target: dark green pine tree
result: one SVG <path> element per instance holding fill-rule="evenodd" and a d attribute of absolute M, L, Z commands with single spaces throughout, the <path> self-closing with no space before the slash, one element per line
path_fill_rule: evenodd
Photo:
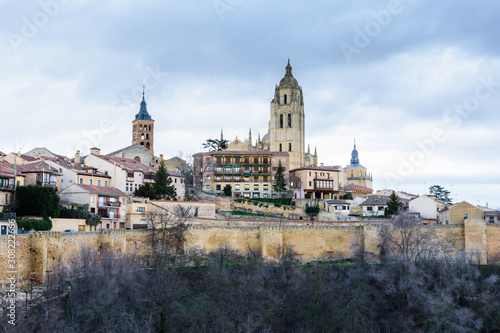
<path fill-rule="evenodd" d="M 397 214 L 399 209 L 402 205 L 402 204 L 399 198 L 395 193 L 393 190 L 392 193 L 389 198 L 389 199 L 385 213 L 386 216 L 396 215 Z"/>
<path fill-rule="evenodd" d="M 162 161 L 159 166 L 158 170 L 155 177 L 155 181 L 153 185 L 154 191 L 155 189 L 156 194 L 159 199 L 167 198 L 174 199 L 176 196 L 176 190 L 171 177 L 170 176 L 167 171 L 163 161 Z"/>
<path fill-rule="evenodd" d="M 154 187 L 153 184 L 149 183 L 145 183 L 141 185 L 134 191 L 134 196 L 139 197 L 143 197 L 148 198 L 153 200 L 158 198 L 158 196 Z"/>
<path fill-rule="evenodd" d="M 273 191 L 277 192 L 278 193 L 285 192 L 287 189 L 287 185 L 286 180 L 284 174 L 284 170 L 282 166 L 280 160 L 275 176 L 275 181 L 273 185 Z"/>

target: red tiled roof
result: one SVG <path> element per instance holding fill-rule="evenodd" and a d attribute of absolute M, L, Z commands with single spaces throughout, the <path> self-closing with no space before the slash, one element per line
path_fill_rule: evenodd
<path fill-rule="evenodd" d="M 47 173 L 56 174 L 58 173 L 56 169 L 50 166 L 40 159 L 39 161 L 33 163 L 17 165 L 17 170 L 22 173 L 43 172 Z"/>
<path fill-rule="evenodd" d="M 113 196 L 127 196 L 127 194 L 118 189 L 114 187 L 108 187 L 93 185 L 77 184 L 73 184 L 73 186 L 77 186 L 90 193 Z"/>
<path fill-rule="evenodd" d="M 367 187 L 365 187 L 360 185 L 352 184 L 348 184 L 346 185 L 341 187 L 340 190 L 343 191 L 356 189 L 359 190 L 371 191 L 372 192 L 373 190 Z"/>
<path fill-rule="evenodd" d="M 123 169 L 130 171 L 134 171 L 141 172 L 148 174 L 156 173 L 158 169 L 154 167 L 151 167 L 135 160 L 121 157 L 114 157 L 106 155 L 95 155 L 98 157 L 110 163 L 115 163 Z"/>
<path fill-rule="evenodd" d="M 13 169 L 9 163 L 5 162 L 0 162 L 0 176 L 9 177 L 14 177 L 15 170 Z"/>
<path fill-rule="evenodd" d="M 41 157 L 45 160 L 48 160 L 62 167 L 70 170 L 75 172 L 80 175 L 94 176 L 99 177 L 111 178 L 110 176 L 98 171 L 95 173 L 87 171 L 85 170 L 93 170 L 93 169 L 97 170 L 97 168 L 76 164 L 78 165 L 73 165 L 70 159 L 66 158 L 62 160 L 58 158 L 50 157 Z"/>
<path fill-rule="evenodd" d="M 290 172 L 302 170 L 310 170 L 329 171 L 340 171 L 340 169 L 341 167 L 337 165 L 335 166 L 317 166 L 311 165 L 309 166 L 301 167 L 290 170 Z"/>

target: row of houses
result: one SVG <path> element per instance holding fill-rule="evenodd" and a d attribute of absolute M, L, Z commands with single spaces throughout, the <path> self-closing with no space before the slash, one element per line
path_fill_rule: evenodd
<path fill-rule="evenodd" d="M 465 201 L 453 205 L 449 205 L 431 195 L 416 195 L 403 192 L 395 192 L 400 200 L 403 209 L 417 218 L 424 224 L 441 224 L 445 225 L 454 224 L 463 224 L 466 219 L 482 219 L 487 223 L 500 223 L 500 211 L 484 206 L 475 206 Z M 345 215 L 369 217 L 383 217 L 388 206 L 389 196 L 392 191 L 388 190 L 380 190 L 375 195 L 371 195 L 364 197 L 358 196 L 352 200 L 341 200 L 337 199 L 325 201 L 325 209 L 330 212 Z"/>
<path fill-rule="evenodd" d="M 0 153 L 0 209 L 13 203 L 16 186 L 39 185 L 57 188 L 62 204 L 68 207 L 89 204 L 89 212 L 98 214 L 102 221 L 101 228 L 126 228 L 127 200 L 139 186 L 148 183 L 153 183 L 158 167 L 145 164 L 133 159 L 102 154 L 99 148 L 92 148 L 88 156 L 81 156 L 79 150 L 72 159 L 51 152 L 47 149 L 37 148 L 37 155 L 29 154 L 12 153 L 8 154 Z M 178 170 L 167 170 L 176 189 L 177 196 L 176 200 L 183 200 L 185 195 L 184 176 L 179 172 L 182 165 L 182 159 Z"/>

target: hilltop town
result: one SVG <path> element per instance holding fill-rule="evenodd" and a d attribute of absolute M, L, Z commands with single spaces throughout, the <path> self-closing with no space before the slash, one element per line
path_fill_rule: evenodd
<path fill-rule="evenodd" d="M 198 210 L 197 217 L 212 219 L 225 219 L 227 215 L 235 212 L 262 215 L 267 219 L 285 218 L 291 220 L 339 221 L 363 221 L 376 218 L 386 218 L 395 212 L 388 211 L 392 189 L 373 190 L 373 175 L 362 164 L 355 140 L 350 161 L 338 161 L 339 165 L 326 165 L 320 161 L 316 148 L 311 153 L 310 145 L 306 149 L 305 115 L 302 88 L 292 73 L 292 66 L 288 60 L 284 76 L 276 86 L 270 106 L 270 116 L 267 133 L 252 140 L 252 130 L 245 139 L 225 140 L 221 130 L 220 139 L 207 139 L 206 151 L 195 154 L 187 160 L 177 157 L 165 159 L 163 154 L 155 155 L 154 149 L 156 124 L 148 109 L 144 93 L 131 127 L 131 145 L 109 152 L 103 152 L 96 146 L 85 156 L 78 150 L 70 157 L 60 155 L 46 147 L 35 148 L 23 153 L 18 152 L 0 153 L 0 208 L 5 212 L 15 211 L 17 206 L 15 192 L 18 187 L 33 185 L 56 188 L 63 211 L 75 210 L 83 206 L 91 214 L 97 214 L 101 219 L 94 229 L 123 229 L 148 228 L 143 217 L 158 205 L 154 198 L 141 196 L 141 190 L 153 184 L 160 165 L 165 167 L 176 193 L 160 201 L 165 205 L 175 206 L 175 202 L 189 202 L 206 205 L 204 210 Z M 448 191 L 437 185 L 428 194 L 419 195 L 393 190 L 400 205 L 424 224 L 462 224 L 469 214 L 480 215 L 486 224 L 500 224 L 500 212 L 487 206 L 475 206 L 466 202 L 451 202 Z M 53 219 L 53 230 L 62 231 L 69 229 L 88 231 L 91 227 L 81 222 L 59 222 Z M 253 200 L 282 199 L 292 209 L 284 210 L 268 204 L 253 206 Z M 281 188 L 276 188 L 278 168 L 280 173 Z M 228 203 L 227 209 L 220 205 L 221 200 Z M 1 234 L 6 234 L 5 224 Z"/>

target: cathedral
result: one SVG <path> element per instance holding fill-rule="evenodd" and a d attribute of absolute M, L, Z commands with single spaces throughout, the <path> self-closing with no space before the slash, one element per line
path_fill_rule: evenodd
<path fill-rule="evenodd" d="M 291 170 L 309 165 L 317 165 L 318 158 L 316 148 L 314 154 L 311 154 L 309 146 L 307 151 L 305 151 L 305 120 L 304 105 L 302 89 L 297 80 L 293 77 L 291 63 L 288 59 L 285 75 L 280 82 L 275 88 L 274 97 L 271 102 L 270 109 L 270 120 L 268 124 L 268 132 L 261 139 L 259 134 L 254 146 L 252 143 L 252 134 L 250 129 L 248 139 L 243 141 L 237 138 L 229 143 L 228 150 L 258 150 L 282 152 L 288 152 L 289 156 L 289 169 Z M 223 139 L 222 132 L 221 139 Z"/>
<path fill-rule="evenodd" d="M 372 175 L 367 172 L 367 168 L 360 164 L 358 153 L 355 141 L 354 142 L 354 148 L 351 154 L 350 164 L 343 168 L 342 172 L 344 177 L 344 186 L 351 185 L 355 185 L 362 186 L 368 188 L 373 189 L 372 180 Z"/>

